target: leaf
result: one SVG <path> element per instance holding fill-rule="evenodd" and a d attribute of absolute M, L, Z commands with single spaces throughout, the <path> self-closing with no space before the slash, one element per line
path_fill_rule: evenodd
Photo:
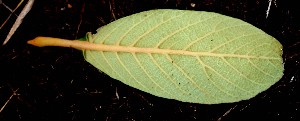
<path fill-rule="evenodd" d="M 264 91 L 283 77 L 282 45 L 276 39 L 250 24 L 238 19 L 211 12 L 182 10 L 159 9 L 155 10 L 146 11 L 122 18 L 100 28 L 97 33 L 93 35 L 89 35 L 88 42 L 95 43 L 104 46 L 102 51 L 86 50 L 84 52 L 85 59 L 94 66 L 111 77 L 120 81 L 130 86 L 149 93 L 156 96 L 187 102 L 209 104 L 214 104 L 235 102 L 249 99 Z"/>

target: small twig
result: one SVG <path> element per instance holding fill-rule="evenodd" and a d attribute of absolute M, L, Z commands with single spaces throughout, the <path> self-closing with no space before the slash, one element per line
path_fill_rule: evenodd
<path fill-rule="evenodd" d="M 114 0 L 109 0 L 109 5 L 111 13 L 112 16 L 115 21 L 116 19 L 116 17 L 114 13 L 115 7 L 115 5 Z"/>
<path fill-rule="evenodd" d="M 13 93 L 5 103 L 2 107 L 1 106 L 0 113 L 1 113 L 8 103 L 13 97 L 13 96 L 17 95 L 16 92 L 17 92 L 19 88 L 14 91 L 13 92 Z"/>
<path fill-rule="evenodd" d="M 3 43 L 4 46 L 9 40 L 15 32 L 22 22 L 22 21 L 27 14 L 31 9 L 34 2 L 34 0 L 29 0 L 25 6 L 16 20 L 10 31 L 7 36 L 4 42 Z"/>
<path fill-rule="evenodd" d="M 12 13 L 15 12 L 11 9 L 6 5 L 1 1 L 3 0 L 0 0 L 0 4 L 1 4 Z"/>
<path fill-rule="evenodd" d="M 268 18 L 271 7 L 271 6 L 273 2 L 273 0 L 269 0 L 268 3 L 269 1 L 268 7 L 266 13 L 266 18 Z M 275 7 L 276 5 L 276 0 L 274 1 Z"/>
<path fill-rule="evenodd" d="M 0 0 L 0 4 L 1 4 L 11 12 L 11 13 L 2 24 L 0 27 L 1 30 L 4 25 L 5 25 L 12 15 L 13 14 L 15 14 L 17 16 L 14 12 L 18 9 L 23 2 L 25 0 L 21 0 L 18 4 L 14 10 L 11 9 L 2 2 L 2 0 Z"/>
<path fill-rule="evenodd" d="M 217 121 L 221 121 L 223 117 L 227 116 L 231 111 L 237 107 L 237 105 L 235 105 L 235 106 L 226 111 L 221 117 L 219 117 Z"/>
<path fill-rule="evenodd" d="M 266 18 L 268 18 L 269 13 L 272 2 L 272 0 L 269 0 L 268 8 L 267 9 L 266 14 Z"/>
<path fill-rule="evenodd" d="M 115 94 L 117 99 L 119 100 L 119 96 L 118 91 L 116 86 L 116 93 Z"/>
<path fill-rule="evenodd" d="M 76 37 L 74 38 L 77 38 L 80 27 L 82 23 L 82 19 L 83 17 L 82 16 L 85 10 L 85 3 L 83 3 L 82 8 L 80 14 L 80 19 L 79 23 L 77 27 L 76 33 Z"/>

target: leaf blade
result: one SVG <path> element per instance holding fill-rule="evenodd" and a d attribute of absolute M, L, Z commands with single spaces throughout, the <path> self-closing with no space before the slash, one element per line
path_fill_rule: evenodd
<path fill-rule="evenodd" d="M 282 46 L 276 39 L 265 33 L 261 30 L 243 21 L 216 13 L 181 10 L 154 10 L 143 12 L 126 17 L 111 23 L 98 30 L 98 33 L 90 37 L 88 41 L 101 45 L 101 52 L 90 52 L 86 49 L 85 59 L 93 65 L 113 78 L 133 87 L 157 96 L 172 99 L 188 102 L 211 104 L 226 103 L 239 101 L 248 99 L 265 90 L 278 81 L 283 74 Z M 108 53 L 114 53 L 113 55 Z"/>

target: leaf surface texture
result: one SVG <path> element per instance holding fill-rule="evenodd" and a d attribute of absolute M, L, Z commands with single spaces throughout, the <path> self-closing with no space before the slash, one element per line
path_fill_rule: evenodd
<path fill-rule="evenodd" d="M 84 50 L 85 59 L 97 68 L 111 77 L 121 81 L 130 86 L 157 96 L 187 102 L 209 104 L 213 104 L 235 102 L 248 99 L 267 89 L 281 78 L 283 74 L 282 46 L 276 39 L 250 24 L 238 19 L 211 12 L 180 10 L 158 9 L 143 12 L 124 17 L 98 29 L 97 33 L 89 36 L 88 41 L 97 44 L 109 46 L 109 49 L 103 49 L 103 51 L 98 51 Z"/>

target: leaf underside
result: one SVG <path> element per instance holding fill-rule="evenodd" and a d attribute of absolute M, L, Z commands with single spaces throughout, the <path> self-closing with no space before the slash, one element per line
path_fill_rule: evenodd
<path fill-rule="evenodd" d="M 267 89 L 281 78 L 283 74 L 282 46 L 276 39 L 257 28 L 241 20 L 211 12 L 182 10 L 157 9 L 143 12 L 122 18 L 100 28 L 97 33 L 89 36 L 88 41 L 93 43 L 112 46 L 110 50 L 96 51 L 92 51 L 88 50 L 84 51 L 85 59 L 94 66 L 111 77 L 120 81 L 130 86 L 157 96 L 187 102 L 207 104 L 214 104 L 234 102 L 248 99 Z"/>

